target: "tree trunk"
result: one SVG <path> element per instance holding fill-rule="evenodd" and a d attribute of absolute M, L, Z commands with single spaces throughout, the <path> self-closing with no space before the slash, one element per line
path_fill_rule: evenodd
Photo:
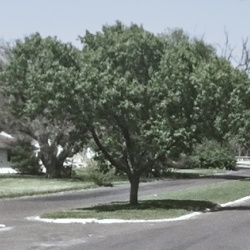
<path fill-rule="evenodd" d="M 52 155 L 51 155 L 47 157 L 43 157 L 43 155 L 42 154 L 41 159 L 43 164 L 46 170 L 46 178 L 59 178 L 61 174 L 61 172 L 58 166 L 56 157 Z"/>
<path fill-rule="evenodd" d="M 40 158 L 42 162 L 46 169 L 46 177 L 49 178 L 59 178 L 62 176 L 62 172 L 64 167 L 64 162 L 67 157 L 69 154 L 69 152 L 67 151 L 62 151 L 58 156 L 58 147 L 56 146 L 50 146 L 46 144 L 44 145 L 46 146 L 41 147 L 40 152 Z"/>
<path fill-rule="evenodd" d="M 140 177 L 136 175 L 132 175 L 129 177 L 130 183 L 130 205 L 138 205 L 138 197 L 139 185 Z"/>
<path fill-rule="evenodd" d="M 49 167 L 45 167 L 46 169 L 46 178 L 56 178 L 57 176 L 55 167 L 51 165 L 47 166 Z"/>

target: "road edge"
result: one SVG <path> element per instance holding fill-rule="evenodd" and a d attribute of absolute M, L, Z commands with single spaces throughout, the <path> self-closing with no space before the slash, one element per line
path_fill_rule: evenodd
<path fill-rule="evenodd" d="M 170 222 L 186 220 L 194 218 L 202 214 L 204 214 L 204 212 L 193 212 L 193 213 L 188 214 L 178 217 L 165 219 L 147 220 L 133 220 L 113 219 L 103 219 L 99 220 L 94 218 L 82 219 L 75 219 L 77 218 L 71 219 L 54 219 L 42 218 L 39 216 L 28 217 L 27 219 L 33 221 L 37 221 L 49 223 L 68 224 L 74 223 L 87 224 L 92 223 L 103 224 L 124 223 L 151 223 L 166 222 Z M 237 200 L 218 205 L 218 208 L 215 210 L 219 210 L 221 206 L 222 207 L 227 207 L 238 204 L 242 203 L 250 199 L 250 196 L 246 196 Z M 211 212 L 214 210 L 208 209 L 205 212 Z"/>

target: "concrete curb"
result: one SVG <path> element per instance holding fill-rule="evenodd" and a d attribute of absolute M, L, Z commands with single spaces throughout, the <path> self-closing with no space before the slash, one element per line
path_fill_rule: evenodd
<path fill-rule="evenodd" d="M 196 217 L 201 214 L 203 213 L 201 212 L 194 212 L 189 214 L 174 218 L 165 219 L 145 220 L 133 220 L 113 219 L 103 219 L 99 220 L 94 218 L 82 219 L 52 219 L 40 218 L 39 216 L 26 218 L 29 220 L 45 222 L 50 223 L 66 224 L 73 223 L 87 224 L 91 223 L 104 224 L 125 223 L 150 223 L 167 222 L 171 222 L 185 220 L 190 219 Z"/>
<path fill-rule="evenodd" d="M 244 197 L 234 201 L 225 203 L 224 204 L 220 204 L 221 207 L 226 207 L 242 203 L 250 199 L 250 196 L 245 196 L 247 197 Z"/>
<path fill-rule="evenodd" d="M 195 218 L 200 215 L 205 213 L 203 212 L 194 212 L 189 214 L 174 218 L 165 219 L 149 220 L 132 220 L 112 219 L 105 219 L 99 220 L 94 218 L 84 219 L 51 219 L 41 218 L 40 216 L 30 217 L 26 218 L 29 220 L 35 221 L 39 221 L 49 223 L 67 224 L 74 223 L 87 224 L 92 223 L 103 224 L 124 223 L 153 223 L 166 222 L 170 222 L 186 220 L 193 218 Z M 220 207 L 226 207 L 242 203 L 250 199 L 250 196 L 247 196 L 240 199 L 230 202 L 222 204 L 220 204 L 216 210 L 219 210 Z M 212 212 L 213 210 L 208 209 L 204 212 Z"/>

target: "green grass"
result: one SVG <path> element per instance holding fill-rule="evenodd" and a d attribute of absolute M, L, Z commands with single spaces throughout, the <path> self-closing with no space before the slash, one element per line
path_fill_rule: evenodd
<path fill-rule="evenodd" d="M 203 211 L 208 208 L 211 209 L 218 208 L 218 204 L 236 200 L 237 199 L 250 195 L 250 180 L 238 181 L 228 181 L 203 187 L 190 189 L 163 194 L 156 197 L 155 196 L 147 197 L 141 201 L 138 206 L 131 206 L 127 203 L 123 202 L 119 203 L 113 203 L 95 206 L 94 207 L 74 209 L 72 210 L 55 212 L 46 214 L 42 217 L 51 218 L 86 218 L 109 219 L 157 219 L 177 217 L 194 211 Z"/>
<path fill-rule="evenodd" d="M 156 199 L 172 199 L 181 200 L 185 199 L 210 201 L 211 202 L 220 204 L 239 199 L 246 196 L 250 196 L 250 182 L 249 178 L 244 180 L 226 181 L 225 182 L 209 185 L 203 187 L 187 189 L 188 190 L 183 190 L 170 193 L 162 194 L 157 196 Z M 149 199 L 153 199 L 153 197 L 148 197 Z"/>
<path fill-rule="evenodd" d="M 46 194 L 64 191 L 76 190 L 90 188 L 96 186 L 92 183 L 73 180 L 54 179 L 50 179 L 29 177 L 7 177 L 5 178 L 0 178 L 0 198 L 11 198 L 16 197 L 33 195 L 42 194 Z"/>
<path fill-rule="evenodd" d="M 202 201 L 197 201 L 187 200 L 183 201 L 171 200 L 145 200 L 140 202 L 137 206 L 131 206 L 125 202 L 114 203 L 102 205 L 99 205 L 87 208 L 75 209 L 67 211 L 62 211 L 46 214 L 42 217 L 51 218 L 86 218 L 109 219 L 156 219 L 169 218 L 183 215 L 188 212 L 195 211 L 203 211 L 207 208 L 215 208 L 216 204 L 210 202 Z"/>

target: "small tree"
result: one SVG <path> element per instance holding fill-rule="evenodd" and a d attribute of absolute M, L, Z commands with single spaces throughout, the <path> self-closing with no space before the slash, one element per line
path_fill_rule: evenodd
<path fill-rule="evenodd" d="M 145 173 L 156 167 L 171 151 L 177 150 L 176 144 L 182 135 L 174 132 L 166 115 L 157 112 L 164 98 L 161 93 L 162 87 L 154 82 L 153 79 L 159 68 L 164 48 L 164 43 L 162 39 L 136 25 L 126 27 L 118 21 L 114 26 L 104 26 L 102 31 L 95 34 L 87 33 L 82 39 L 84 46 L 83 52 L 82 83 L 79 89 L 79 105 L 93 139 L 103 157 L 111 163 L 118 170 L 124 172 L 127 176 L 131 184 L 130 193 L 130 204 L 134 205 L 138 203 L 138 193 L 140 177 Z M 81 126 L 80 122 L 77 126 Z"/>
<path fill-rule="evenodd" d="M 35 147 L 28 141 L 21 141 L 23 142 L 19 142 L 17 146 L 13 148 L 11 154 L 12 158 L 11 163 L 12 161 L 12 167 L 19 172 L 25 174 L 29 174 L 36 175 L 40 173 L 41 173 L 41 166 L 39 162 L 39 158 L 37 156 L 35 151 Z"/>

